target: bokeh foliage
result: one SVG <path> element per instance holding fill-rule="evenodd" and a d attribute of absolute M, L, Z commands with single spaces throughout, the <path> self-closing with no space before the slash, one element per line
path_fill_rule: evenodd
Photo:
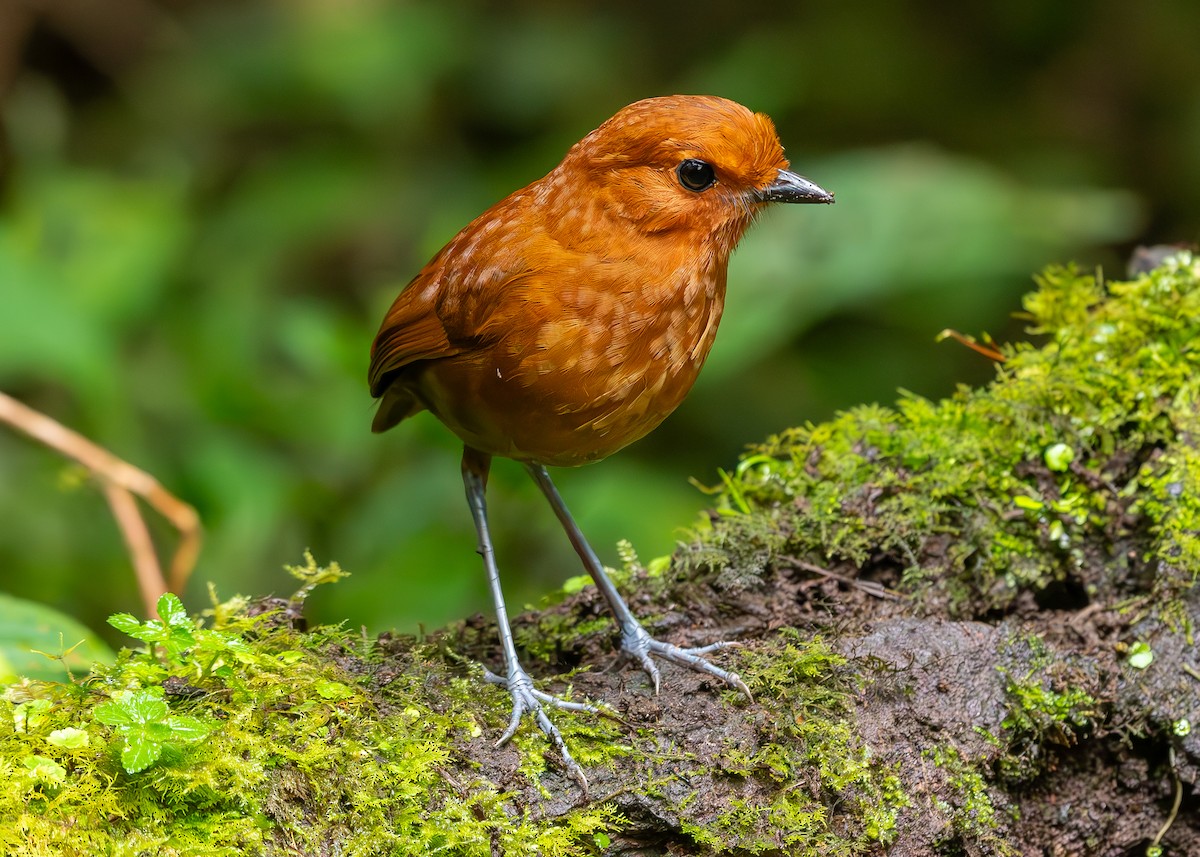
<path fill-rule="evenodd" d="M 207 540 L 191 596 L 213 580 L 223 594 L 287 589 L 282 567 L 310 546 L 320 559 L 336 559 L 355 576 L 308 606 L 374 630 L 437 623 L 487 606 L 451 436 L 427 416 L 373 438 L 364 376 L 370 339 L 393 294 L 453 233 L 487 205 L 550 169 L 569 145 L 621 106 L 649 94 L 704 91 L 729 96 L 773 115 L 795 167 L 838 194 L 834 208 L 777 210 L 751 233 L 734 259 L 729 305 L 715 352 L 691 399 L 656 434 L 602 465 L 558 475 L 564 493 L 604 558 L 627 536 L 647 558 L 664 552 L 706 501 L 686 477 L 710 483 L 747 442 L 862 401 L 891 398 L 898 385 L 932 397 L 991 371 L 977 355 L 933 339 L 945 327 L 1019 337 L 1011 318 L 1033 270 L 1055 260 L 1114 266 L 1134 239 L 1194 240 L 1200 232 L 1200 6 L 1181 0 L 1145 7 L 1116 2 L 947 4 L 871 2 L 860 4 L 586 4 L 295 0 L 149 4 L 112 1 L 84 27 L 71 26 L 69 3 L 48 3 L 17 21 L 2 106 L 7 145 L 0 222 L 0 386 L 140 465 L 201 511 Z M 0 589 L 55 605 L 99 629 L 104 615 L 136 605 L 127 558 L 101 498 L 55 457 L 4 431 L 0 439 Z M 511 604 L 521 605 L 577 569 L 573 556 L 520 468 L 498 466 L 489 497 Z"/>

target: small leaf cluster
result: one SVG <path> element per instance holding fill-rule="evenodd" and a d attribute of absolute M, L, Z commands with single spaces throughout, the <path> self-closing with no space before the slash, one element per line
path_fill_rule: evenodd
<path fill-rule="evenodd" d="M 133 774 L 143 770 L 156 762 L 168 746 L 202 740 L 213 728 L 194 716 L 182 715 L 171 715 L 160 686 L 145 689 L 122 691 L 114 694 L 110 702 L 99 705 L 94 709 L 93 715 L 97 721 L 115 728 L 123 736 L 124 744 L 121 753 L 121 761 L 126 772 Z"/>

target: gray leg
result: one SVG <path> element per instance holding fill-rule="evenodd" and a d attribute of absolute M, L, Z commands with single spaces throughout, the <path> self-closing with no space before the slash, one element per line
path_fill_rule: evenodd
<path fill-rule="evenodd" d="M 504 685 L 511 694 L 513 705 L 509 726 L 495 745 L 500 747 L 514 735 L 524 714 L 530 713 L 558 751 L 570 775 L 578 782 L 586 798 L 588 787 L 583 771 L 571 755 L 560 732 L 545 713 L 542 703 L 574 711 L 600 712 L 595 706 L 562 700 L 536 690 L 529 675 L 519 663 L 501 587 L 487 520 L 485 492 L 491 456 L 465 447 L 462 468 L 467 498 L 477 531 L 478 552 L 483 559 L 494 604 L 507 676 L 501 677 L 485 669 L 485 679 L 490 683 Z"/>
<path fill-rule="evenodd" d="M 621 630 L 621 647 L 623 652 L 636 661 L 651 678 L 657 694 L 660 684 L 660 674 L 651 657 L 657 657 L 716 677 L 744 694 L 749 699 L 753 699 L 749 690 L 738 674 L 718 668 L 701 656 L 737 644 L 720 641 L 704 647 L 685 649 L 654 639 L 634 616 L 605 572 L 602 565 L 570 514 L 544 466 L 526 462 L 526 469 L 547 498 L 581 560 L 607 602 Z"/>

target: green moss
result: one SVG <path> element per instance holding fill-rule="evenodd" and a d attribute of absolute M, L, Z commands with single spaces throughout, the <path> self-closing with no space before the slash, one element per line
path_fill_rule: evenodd
<path fill-rule="evenodd" d="M 1030 328 L 1045 343 L 1006 345 L 993 383 L 935 402 L 906 393 L 894 407 L 867 405 L 842 413 L 830 422 L 787 430 L 749 453 L 719 491 L 720 519 L 700 531 L 699 543 L 683 562 L 718 573 L 744 566 L 754 569 L 791 555 L 821 564 L 886 565 L 901 570 L 909 589 L 924 598 L 941 596 L 961 616 L 1007 608 L 1022 590 L 1040 591 L 1075 576 L 1088 559 L 1113 555 L 1117 572 L 1123 572 L 1121 556 L 1133 544 L 1135 563 L 1150 568 L 1164 597 L 1191 585 L 1200 563 L 1200 454 L 1186 441 L 1200 426 L 1200 264 L 1186 253 L 1164 267 L 1129 283 L 1110 283 L 1071 268 L 1052 268 L 1038 278 L 1039 288 L 1024 301 Z"/>
<path fill-rule="evenodd" d="M 587 855 L 599 853 L 626 824 L 608 800 L 571 808 L 559 814 L 534 812 L 471 771 L 466 745 L 506 724 L 510 705 L 505 693 L 479 693 L 479 681 L 432 644 L 409 644 L 382 651 L 381 644 L 326 627 L 301 634 L 285 621 L 298 605 L 294 600 L 258 616 L 243 599 L 215 604 L 206 623 L 186 614 L 174 596 L 166 596 L 151 623 L 120 615 L 112 623 L 148 644 L 75 684 L 29 682 L 10 688 L 0 707 L 0 849 L 13 855 L 94 854 L 240 855 L 272 852 L 490 855 L 496 847 L 511 855 Z M 821 639 L 803 641 L 792 631 L 779 645 L 743 652 L 738 667 L 765 707 L 746 708 L 752 747 L 727 747 L 716 776 L 727 781 L 718 811 L 679 788 L 676 773 L 664 774 L 659 766 L 686 767 L 683 776 L 709 777 L 711 760 L 694 759 L 650 728 L 628 731 L 607 718 L 558 711 L 554 718 L 578 761 L 590 771 L 633 764 L 639 791 L 680 817 L 681 834 L 721 851 L 854 854 L 893 837 L 897 815 L 906 802 L 893 771 L 878 765 L 854 734 L 851 670 Z M 520 729 L 512 741 L 520 756 L 517 774 L 537 786 L 546 766 L 546 739 L 535 729 Z M 310 559 L 295 570 L 309 592 L 313 579 L 336 579 Z M 851 813 L 831 817 L 832 806 L 854 807 Z"/>
<path fill-rule="evenodd" d="M 844 660 L 819 638 L 801 640 L 797 632 L 784 630 L 784 646 L 745 653 L 741 673 L 762 705 L 755 715 L 761 739 L 753 750 L 729 746 L 717 763 L 727 775 L 742 778 L 756 777 L 774 784 L 773 798 L 765 804 L 736 801 L 710 824 L 684 824 L 684 828 L 696 841 L 724 852 L 734 850 L 755 854 L 782 850 L 795 855 L 857 854 L 874 842 L 889 842 L 894 837 L 897 815 L 908 802 L 893 771 L 878 764 L 856 736 L 851 702 L 852 678 Z M 835 827 L 828 810 L 832 803 L 851 805 L 849 829 L 845 815 Z"/>
<path fill-rule="evenodd" d="M 1043 773 L 1049 760 L 1047 754 L 1049 748 L 1071 746 L 1081 737 L 1086 735 L 1101 716 L 1100 702 L 1080 685 L 1086 678 L 1077 673 L 1070 660 L 1051 653 L 1037 636 L 1014 640 L 1008 652 L 1017 665 L 999 669 L 1005 678 L 1006 714 L 1002 722 L 1002 732 L 996 739 L 1003 752 L 997 766 L 999 775 L 1010 784 L 1030 781 Z"/>
<path fill-rule="evenodd" d="M 123 651 L 113 667 L 101 667 L 79 684 L 28 682 L 10 688 L 0 705 L 0 850 L 10 855 L 112 854 L 235 855 L 262 853 L 270 848 L 304 853 L 405 854 L 445 853 L 490 855 L 495 841 L 509 854 L 582 855 L 595 853 L 597 838 L 621 822 L 610 803 L 578 807 L 551 821 L 513 813 L 506 796 L 480 780 L 457 781 L 445 774 L 460 746 L 481 730 L 477 682 L 458 678 L 432 694 L 427 682 L 441 658 L 431 647 L 416 647 L 379 693 L 369 671 L 383 659 L 372 641 L 359 640 L 355 651 L 346 651 L 347 636 L 337 628 L 298 634 L 271 612 L 251 618 L 240 603 L 217 605 L 207 627 L 186 615 L 168 597 L 159 607 L 164 620 L 140 624 L 119 616 L 114 622 L 155 643 L 156 653 Z M 562 715 L 555 718 L 582 763 L 594 767 L 609 764 L 628 751 L 605 719 Z M 134 710 L 145 712 L 135 727 L 140 740 L 159 742 L 153 760 L 129 755 L 130 731 L 111 723 L 126 723 Z M 504 694 L 487 694 L 482 717 L 500 722 L 508 717 Z M 524 773 L 536 779 L 542 765 L 529 763 Z M 309 579 L 326 573 L 309 560 Z M 124 700 L 130 708 L 120 716 L 111 713 Z M 544 747 L 523 755 L 540 760 Z"/>
<path fill-rule="evenodd" d="M 928 753 L 933 763 L 946 772 L 946 784 L 950 793 L 946 799 L 939 798 L 935 802 L 939 811 L 945 814 L 950 824 L 942 844 L 947 847 L 957 843 L 970 843 L 972 849 L 967 853 L 974 853 L 982 847 L 986 853 L 1004 857 L 1018 853 L 1007 841 L 1002 832 L 1002 820 L 994 804 L 985 778 L 978 768 L 963 757 L 958 750 L 950 746 L 938 746 Z"/>

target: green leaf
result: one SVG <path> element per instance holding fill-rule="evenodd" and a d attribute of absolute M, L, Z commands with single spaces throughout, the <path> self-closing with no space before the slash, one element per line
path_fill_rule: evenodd
<path fill-rule="evenodd" d="M 163 635 L 161 642 L 171 656 L 178 655 L 196 646 L 196 640 L 190 629 L 179 625 L 170 627 Z"/>
<path fill-rule="evenodd" d="M 150 691 L 144 691 L 133 692 L 129 699 L 127 708 L 136 722 L 143 723 L 161 722 L 169 715 L 169 708 L 164 700 Z"/>
<path fill-rule="evenodd" d="M 1148 668 L 1154 660 L 1154 654 L 1150 645 L 1143 641 L 1135 641 L 1130 647 L 1127 661 L 1131 667 L 1141 670 Z"/>
<path fill-rule="evenodd" d="M 125 634 L 129 636 L 141 639 L 140 633 L 143 629 L 142 623 L 135 617 L 128 613 L 119 613 L 113 615 L 108 618 L 108 624 Z"/>
<path fill-rule="evenodd" d="M 565 580 L 562 585 L 562 591 L 569 595 L 578 593 L 593 583 L 592 578 L 587 574 L 573 576 Z"/>
<path fill-rule="evenodd" d="M 141 733 L 129 733 L 126 738 L 126 744 L 121 753 L 122 764 L 127 773 L 133 774 L 145 769 L 158 760 L 162 751 L 162 744 Z"/>
<path fill-rule="evenodd" d="M 93 710 L 93 716 L 98 722 L 115 727 L 127 727 L 136 724 L 131 713 L 123 704 L 118 702 L 108 702 L 97 705 Z"/>
<path fill-rule="evenodd" d="M 162 697 L 161 687 L 134 691 L 123 691 L 114 695 L 112 701 L 95 706 L 94 716 L 99 722 L 123 728 L 163 721 L 169 713 L 169 709 Z"/>
<path fill-rule="evenodd" d="M 86 673 L 94 662 L 111 662 L 114 658 L 112 651 L 91 631 L 71 617 L 43 605 L 0 593 L 0 684 L 8 684 L 22 676 L 46 681 L 63 681 L 68 679 L 69 672 Z"/>
<path fill-rule="evenodd" d="M 49 744 L 67 749 L 78 749 L 89 745 L 89 736 L 86 731 L 72 727 L 68 727 L 52 731 L 46 739 Z"/>
<path fill-rule="evenodd" d="M 169 592 L 162 595 L 157 601 L 157 612 L 161 620 L 166 624 L 173 627 L 186 626 L 190 631 L 192 624 L 180 599 L 174 594 Z"/>
<path fill-rule="evenodd" d="M 352 690 L 344 684 L 337 682 L 327 680 L 323 680 L 314 684 L 314 688 L 319 695 L 325 699 L 336 700 L 344 699 L 354 695 Z"/>
<path fill-rule="evenodd" d="M 1064 472 L 1068 470 L 1075 457 L 1075 450 L 1068 445 L 1060 442 L 1049 446 L 1044 453 L 1044 459 L 1048 468 L 1057 472 Z"/>
<path fill-rule="evenodd" d="M 165 724 L 169 729 L 171 740 L 190 741 L 197 741 L 203 739 L 212 731 L 211 727 L 195 717 L 184 715 L 168 717 Z"/>
<path fill-rule="evenodd" d="M 47 699 L 37 699 L 15 706 L 13 713 L 14 728 L 16 732 L 23 732 L 28 733 L 37 731 L 46 721 L 46 712 L 52 707 L 52 703 Z"/>
<path fill-rule="evenodd" d="M 66 770 L 53 760 L 37 755 L 31 755 L 22 760 L 23 766 L 33 774 L 36 779 L 57 783 L 65 782 Z"/>
<path fill-rule="evenodd" d="M 138 736 L 146 740 L 150 740 L 159 744 L 167 744 L 174 738 L 172 729 L 168 722 L 169 718 L 161 721 L 150 722 L 134 728 Z"/>

